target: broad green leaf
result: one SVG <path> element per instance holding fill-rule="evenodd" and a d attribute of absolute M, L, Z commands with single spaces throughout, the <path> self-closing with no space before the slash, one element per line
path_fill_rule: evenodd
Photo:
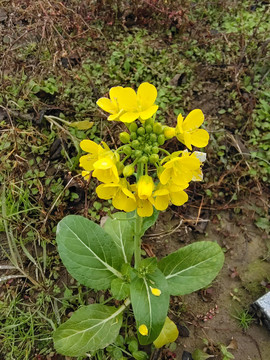
<path fill-rule="evenodd" d="M 104 229 L 111 237 L 113 239 L 119 250 L 120 255 L 122 259 L 120 260 L 126 263 L 130 263 L 131 261 L 134 250 L 134 243 L 133 239 L 134 235 L 134 229 L 133 222 L 129 220 L 125 212 L 118 212 L 114 214 L 113 213 L 112 218 L 107 219 L 104 225 Z"/>
<path fill-rule="evenodd" d="M 97 290 L 106 289 L 110 287 L 111 281 L 117 278 L 122 278 L 120 271 L 122 263 L 121 254 L 111 237 L 99 226 L 93 222 L 83 217 L 74 215 L 69 215 L 59 222 L 57 229 L 56 239 L 60 256 L 64 264 L 71 275 L 82 284 Z"/>
<path fill-rule="evenodd" d="M 80 130 L 86 130 L 91 129 L 94 124 L 94 122 L 90 122 L 89 120 L 86 120 L 82 121 L 69 123 L 69 126 L 76 128 Z"/>
<path fill-rule="evenodd" d="M 156 348 L 160 348 L 165 345 L 173 342 L 176 340 L 179 334 L 177 327 L 174 322 L 167 317 L 166 318 L 166 319 L 163 327 L 158 337 L 154 342 L 154 344 Z"/>
<path fill-rule="evenodd" d="M 114 298 L 118 300 L 123 300 L 127 298 L 129 296 L 130 292 L 130 284 L 123 280 L 118 278 L 117 278 L 113 280 L 111 284 L 111 291 Z"/>
<path fill-rule="evenodd" d="M 124 309 L 123 307 L 117 309 L 114 307 L 97 304 L 92 304 L 94 305 L 83 306 L 74 313 L 71 318 L 61 325 L 54 333 L 53 338 L 56 351 L 62 355 L 78 357 L 79 356 L 84 356 L 86 352 L 93 351 L 104 348 L 115 340 L 122 324 L 122 313 Z"/>
<path fill-rule="evenodd" d="M 213 279 L 217 276 L 223 265 L 224 259 L 224 255 L 222 250 L 219 245 L 213 242 L 201 241 L 184 247 L 162 259 L 158 264 L 158 268 L 162 271 L 168 282 L 170 295 L 184 295 L 200 289 L 210 284 Z"/>
<path fill-rule="evenodd" d="M 164 324 L 167 315 L 169 303 L 169 296 L 167 282 L 164 276 L 160 270 L 156 269 L 155 273 L 149 274 L 144 277 L 136 275 L 132 277 L 130 288 L 131 301 L 134 314 L 136 321 L 137 331 L 141 325 L 145 325 L 148 330 L 148 334 L 144 336 L 138 332 L 138 338 L 140 343 L 144 345 L 152 343 L 158 336 Z M 151 289 L 159 289 L 161 292 L 160 296 L 154 296 Z"/>

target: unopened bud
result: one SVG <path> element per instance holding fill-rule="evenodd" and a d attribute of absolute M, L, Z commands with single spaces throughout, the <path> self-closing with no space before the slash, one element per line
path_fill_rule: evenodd
<path fill-rule="evenodd" d="M 124 167 L 123 172 L 124 177 L 128 177 L 132 175 L 133 175 L 134 171 L 134 167 L 132 165 L 128 165 Z"/>
<path fill-rule="evenodd" d="M 129 143 L 130 139 L 130 135 L 126 132 L 122 132 L 119 134 L 119 138 L 121 142 L 125 144 Z"/>

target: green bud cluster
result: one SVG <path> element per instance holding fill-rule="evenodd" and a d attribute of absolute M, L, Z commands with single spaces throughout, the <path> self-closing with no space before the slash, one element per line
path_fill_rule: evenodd
<path fill-rule="evenodd" d="M 138 162 L 145 164 L 149 163 L 152 164 L 157 164 L 159 161 L 159 146 L 163 145 L 166 139 L 164 135 L 164 127 L 161 123 L 152 121 L 154 119 L 149 119 L 143 124 L 138 125 L 134 122 L 129 125 L 129 129 L 130 133 L 126 132 L 122 132 L 119 137 L 120 141 L 124 144 L 121 148 L 123 153 L 128 157 L 130 157 L 135 163 Z M 134 171 L 134 165 L 128 165 L 124 167 L 123 173 L 125 177 L 132 175 Z"/>

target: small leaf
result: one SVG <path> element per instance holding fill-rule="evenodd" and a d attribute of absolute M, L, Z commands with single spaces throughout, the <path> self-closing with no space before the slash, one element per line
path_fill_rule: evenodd
<path fill-rule="evenodd" d="M 157 268 L 157 258 L 155 257 L 151 257 L 153 258 L 148 258 L 141 260 L 140 265 L 139 263 L 138 271 L 139 273 L 150 274 L 154 272 Z"/>
<path fill-rule="evenodd" d="M 207 354 L 201 350 L 200 349 L 196 349 L 192 354 L 192 356 L 193 360 L 205 360 L 211 358 L 215 357 L 213 356 L 215 355 L 211 355 Z"/>
<path fill-rule="evenodd" d="M 158 212 L 155 208 L 152 216 L 148 217 L 144 217 L 143 220 L 142 229 L 141 227 L 141 232 L 140 236 L 142 237 L 148 228 L 149 228 L 156 223 L 157 220 L 159 215 L 159 210 Z"/>
<path fill-rule="evenodd" d="M 124 212 L 117 212 L 112 215 L 112 218 L 108 218 L 105 223 L 103 228 L 111 237 L 114 241 L 119 250 L 120 255 L 121 257 L 121 261 L 126 263 L 130 263 L 134 250 L 134 243 L 133 239 L 134 235 L 134 225 L 132 221 L 128 220 L 128 215 Z"/>
<path fill-rule="evenodd" d="M 62 219 L 57 226 L 57 230 L 56 239 L 60 256 L 64 264 L 71 275 L 82 284 L 96 290 L 108 289 L 111 285 L 111 281 L 117 278 L 122 278 L 120 271 L 122 263 L 121 258 L 121 254 L 111 237 L 98 225 L 91 221 L 81 216 L 73 215 L 69 215 Z"/>
<path fill-rule="evenodd" d="M 82 121 L 69 123 L 69 126 L 72 127 L 77 128 L 79 130 L 86 130 L 91 129 L 94 124 L 94 122 L 90 122 L 89 120 L 86 120 Z"/>
<path fill-rule="evenodd" d="M 134 351 L 132 354 L 133 358 L 136 360 L 147 360 L 148 358 L 148 356 L 146 352 L 142 351 Z"/>
<path fill-rule="evenodd" d="M 118 300 L 122 300 L 126 299 L 129 295 L 130 291 L 129 290 L 130 286 L 128 283 L 121 279 L 117 278 L 118 279 L 114 279 L 111 284 L 111 291 L 114 298 Z"/>
<path fill-rule="evenodd" d="M 156 348 L 160 348 L 163 346 L 173 342 L 176 340 L 179 334 L 177 327 L 174 322 L 167 317 L 166 318 L 165 323 L 157 339 L 153 342 Z"/>
<path fill-rule="evenodd" d="M 97 304 L 92 304 L 94 305 L 83 306 L 74 313 L 71 318 L 64 323 L 55 331 L 53 336 L 55 348 L 57 352 L 63 355 L 75 357 L 80 356 L 85 356 L 86 352 L 93 351 L 104 348 L 115 340 L 118 334 L 122 324 L 122 314 L 123 308 L 116 309 L 115 307 L 108 306 Z"/>
<path fill-rule="evenodd" d="M 223 265 L 224 259 L 224 254 L 219 245 L 213 242 L 205 241 L 201 241 L 184 247 L 162 259 L 158 264 L 158 268 L 162 271 L 168 282 L 170 295 L 182 295 L 191 293 L 204 287 L 210 284 L 212 280 L 216 277 Z"/>

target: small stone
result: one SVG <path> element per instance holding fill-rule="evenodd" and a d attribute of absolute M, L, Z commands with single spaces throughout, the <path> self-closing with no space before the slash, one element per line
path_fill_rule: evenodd
<path fill-rule="evenodd" d="M 184 351 L 182 355 L 182 360 L 193 360 L 192 355 L 192 354 L 186 351 Z"/>
<path fill-rule="evenodd" d="M 186 326 L 182 325 L 179 325 L 177 326 L 179 331 L 179 336 L 184 337 L 189 337 L 190 334 L 189 330 Z"/>

